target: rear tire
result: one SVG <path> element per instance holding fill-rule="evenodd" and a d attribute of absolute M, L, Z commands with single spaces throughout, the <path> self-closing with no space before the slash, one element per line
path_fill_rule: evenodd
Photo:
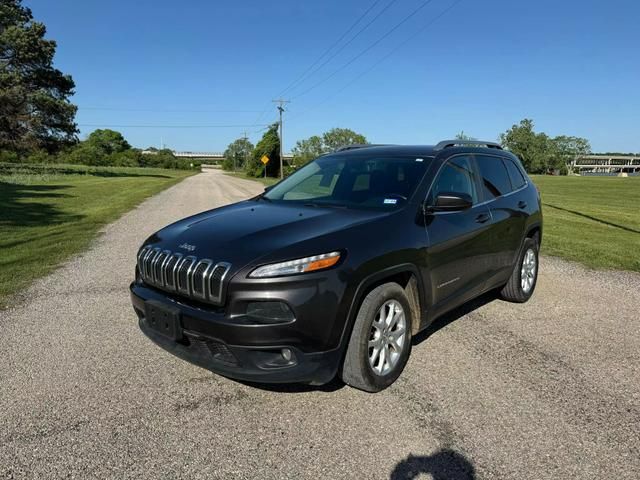
<path fill-rule="evenodd" d="M 517 303 L 523 303 L 529 300 L 535 289 L 537 281 L 538 271 L 538 243 L 536 239 L 527 237 L 524 242 L 521 251 L 510 278 L 501 291 L 501 296 L 504 300 Z"/>
<path fill-rule="evenodd" d="M 403 288 L 395 283 L 386 283 L 375 288 L 364 298 L 358 312 L 347 349 L 341 375 L 343 381 L 350 386 L 369 392 L 379 392 L 393 383 L 403 371 L 411 351 L 411 329 L 413 318 L 409 300 Z"/>

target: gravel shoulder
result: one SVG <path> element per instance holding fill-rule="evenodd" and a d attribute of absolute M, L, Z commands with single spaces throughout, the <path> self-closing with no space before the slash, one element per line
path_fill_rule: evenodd
<path fill-rule="evenodd" d="M 436 478 L 517 478 L 521 479 L 594 478 L 638 479 L 640 473 L 640 274 L 592 270 L 554 258 L 542 257 L 539 282 L 533 299 L 525 305 L 510 304 L 486 296 L 443 318 L 417 338 L 408 366 L 397 383 L 378 395 L 367 394 L 335 383 L 319 389 L 296 386 L 271 387 L 248 385 L 220 377 L 166 354 L 140 333 L 127 295 L 137 248 L 148 235 L 169 222 L 206 209 L 247 198 L 262 191 L 262 185 L 213 171 L 191 177 L 150 199 L 109 226 L 91 248 L 24 292 L 9 310 L 0 311 L 0 478 L 172 478 L 414 478 L 422 472 Z"/>

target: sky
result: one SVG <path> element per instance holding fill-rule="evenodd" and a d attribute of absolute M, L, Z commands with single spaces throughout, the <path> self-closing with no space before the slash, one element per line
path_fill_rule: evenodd
<path fill-rule="evenodd" d="M 112 128 L 122 132 L 132 145 L 142 148 L 163 145 L 176 150 L 219 152 L 245 132 L 255 144 L 264 132 L 262 128 L 278 118 L 273 98 L 289 99 L 284 116 L 284 145 L 287 152 L 300 140 L 336 127 L 352 128 L 373 143 L 430 144 L 462 132 L 477 138 L 495 141 L 500 134 L 524 118 L 532 118 L 537 130 L 552 135 L 573 135 L 589 138 L 593 151 L 640 152 L 640 2 L 633 0 L 516 0 L 276 0 L 192 0 L 185 2 L 162 0 L 24 0 L 36 19 L 47 25 L 47 37 L 57 41 L 56 67 L 73 76 L 77 91 L 72 100 L 79 108 L 76 119 L 83 138 L 96 128 Z"/>

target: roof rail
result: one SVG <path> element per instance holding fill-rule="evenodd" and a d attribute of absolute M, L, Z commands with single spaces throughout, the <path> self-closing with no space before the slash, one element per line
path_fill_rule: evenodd
<path fill-rule="evenodd" d="M 493 142 L 482 141 L 474 140 L 469 140 L 455 139 L 453 140 L 448 140 L 440 141 L 434 148 L 434 150 L 439 150 L 460 145 L 465 145 L 483 147 L 503 150 L 501 145 L 497 143 Z"/>
<path fill-rule="evenodd" d="M 344 151 L 355 149 L 370 147 L 382 146 L 386 146 L 389 144 L 352 144 L 350 145 L 345 145 L 336 149 L 335 152 L 339 152 Z"/>

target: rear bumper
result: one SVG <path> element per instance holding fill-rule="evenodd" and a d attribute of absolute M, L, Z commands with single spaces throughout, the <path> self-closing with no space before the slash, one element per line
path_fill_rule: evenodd
<path fill-rule="evenodd" d="M 138 316 L 140 328 L 146 336 L 163 349 L 184 360 L 224 376 L 240 380 L 262 383 L 304 383 L 320 385 L 331 381 L 336 375 L 341 357 L 341 349 L 317 352 L 302 351 L 298 342 L 286 342 L 291 334 L 278 335 L 281 341 L 274 341 L 274 332 L 268 327 L 253 328 L 250 335 L 246 335 L 247 325 L 231 325 L 221 316 L 199 314 L 197 323 L 191 308 L 179 305 L 152 290 L 131 284 L 131 297 L 134 308 Z M 182 311 L 181 328 L 182 338 L 176 341 L 161 334 L 148 326 L 144 314 L 144 303 L 148 299 L 161 300 L 178 307 Z M 266 341 L 259 344 L 242 344 L 241 338 L 255 339 L 260 330 L 265 333 L 264 337 Z M 286 361 L 282 353 L 283 349 L 289 349 L 292 358 Z M 207 324 L 206 330 L 197 328 L 204 320 Z M 286 326 L 276 326 L 279 331 Z"/>

